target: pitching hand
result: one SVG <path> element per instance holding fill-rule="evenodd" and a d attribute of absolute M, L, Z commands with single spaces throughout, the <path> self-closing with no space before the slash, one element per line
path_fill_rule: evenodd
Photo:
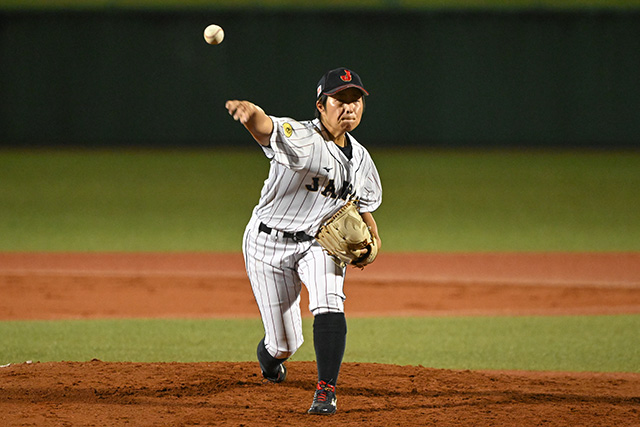
<path fill-rule="evenodd" d="M 225 105 L 229 113 L 233 118 L 234 120 L 238 121 L 243 124 L 245 124 L 258 112 L 264 113 L 264 111 L 258 106 L 248 101 L 228 100 Z"/>
<path fill-rule="evenodd" d="M 264 146 L 268 146 L 270 142 L 270 137 L 273 130 L 273 123 L 270 117 L 265 113 L 263 109 L 249 101 L 237 100 L 230 100 L 224 105 L 233 119 L 242 123 L 253 136 L 257 142 Z"/>

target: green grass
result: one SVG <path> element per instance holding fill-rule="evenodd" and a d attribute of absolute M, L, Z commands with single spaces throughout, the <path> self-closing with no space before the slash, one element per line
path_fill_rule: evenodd
<path fill-rule="evenodd" d="M 384 192 L 383 204 L 376 214 L 386 251 L 640 251 L 640 152 L 544 152 L 389 150 L 371 150 L 382 177 Z M 0 251 L 239 251 L 242 233 L 268 172 L 268 162 L 256 148 L 242 151 L 0 151 Z"/>
<path fill-rule="evenodd" d="M 395 251 L 634 251 L 640 250 L 640 153 L 532 152 L 434 152 L 382 152 L 377 158 L 385 192 L 384 204 L 376 218 L 380 221 L 386 248 Z"/>
<path fill-rule="evenodd" d="M 239 251 L 242 232 L 259 194 L 260 187 L 269 165 L 258 156 L 235 152 L 65 152 L 47 151 L 43 152 L 0 152 L 0 202 L 4 208 L 0 211 L 0 250 L 52 251 L 61 250 L 93 251 L 210 250 Z"/>
<path fill-rule="evenodd" d="M 640 350 L 637 332 L 640 328 L 640 315 L 621 316 L 487 317 L 400 318 L 354 318 L 348 320 L 348 342 L 344 362 L 387 363 L 453 369 L 500 369 L 613 372 L 640 372 Z M 254 361 L 255 346 L 262 335 L 260 319 L 194 320 L 138 319 L 132 320 L 16 321 L 0 322 L 0 334 L 3 344 L 0 348 L 0 364 L 34 361 L 90 360 L 147 362 L 162 361 L 194 362 L 199 361 Z M 311 319 L 304 319 L 303 326 L 307 341 L 291 360 L 314 360 Z"/>

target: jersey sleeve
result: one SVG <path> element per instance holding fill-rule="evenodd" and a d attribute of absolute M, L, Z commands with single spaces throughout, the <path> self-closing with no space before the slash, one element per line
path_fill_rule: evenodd
<path fill-rule="evenodd" d="M 359 204 L 360 212 L 362 213 L 375 211 L 382 203 L 382 188 L 380 176 L 374 163 L 369 154 L 366 152 L 367 171 L 365 175 L 363 188 L 360 197 Z"/>
<path fill-rule="evenodd" d="M 313 143 L 311 131 L 301 123 L 290 118 L 280 118 L 271 116 L 274 126 L 270 141 L 270 145 L 262 148 L 266 156 L 270 159 L 272 159 L 288 168 L 295 170 L 303 169 L 310 159 L 310 156 Z"/>

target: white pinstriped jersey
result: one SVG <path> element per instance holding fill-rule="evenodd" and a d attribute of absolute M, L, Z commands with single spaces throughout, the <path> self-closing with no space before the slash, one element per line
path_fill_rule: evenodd
<path fill-rule="evenodd" d="M 327 219 L 350 199 L 356 199 L 361 213 L 374 211 L 380 206 L 382 199 L 382 189 L 379 174 L 368 151 L 351 136 L 346 134 L 352 147 L 352 156 L 350 160 L 333 141 L 325 140 L 321 132 L 321 124 L 318 119 L 299 122 L 289 118 L 272 117 L 274 128 L 269 147 L 261 147 L 271 162 L 269 174 L 262 189 L 260 200 L 254 211 L 260 221 L 277 230 L 291 232 L 301 232 L 314 236 L 321 225 Z"/>

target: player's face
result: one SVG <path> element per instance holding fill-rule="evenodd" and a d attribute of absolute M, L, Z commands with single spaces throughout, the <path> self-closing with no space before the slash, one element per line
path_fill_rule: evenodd
<path fill-rule="evenodd" d="M 364 102 L 362 98 L 362 92 L 356 88 L 348 88 L 337 93 L 327 98 L 326 107 L 318 102 L 318 108 L 320 112 L 324 117 L 323 123 L 334 136 L 351 131 L 359 125 L 362 117 L 364 106 Z"/>

